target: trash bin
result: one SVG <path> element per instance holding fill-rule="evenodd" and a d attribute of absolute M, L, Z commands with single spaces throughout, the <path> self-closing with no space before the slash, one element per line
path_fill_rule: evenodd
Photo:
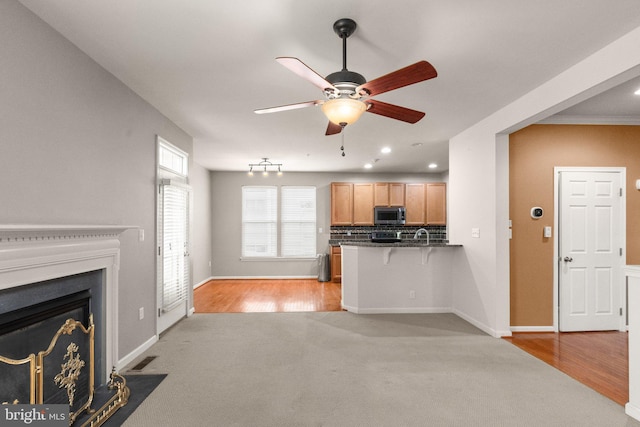
<path fill-rule="evenodd" d="M 330 281 L 330 269 L 329 254 L 317 254 L 318 264 L 318 282 L 326 282 Z"/>

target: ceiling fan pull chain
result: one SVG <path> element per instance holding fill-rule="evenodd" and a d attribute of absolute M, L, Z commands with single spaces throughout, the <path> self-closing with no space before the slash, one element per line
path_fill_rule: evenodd
<path fill-rule="evenodd" d="M 344 133 L 345 135 L 344 129 L 344 125 L 343 127 L 343 131 L 341 133 L 341 137 L 342 141 L 341 146 L 340 148 L 342 153 L 341 154 L 343 158 L 345 156 L 344 147 Z"/>

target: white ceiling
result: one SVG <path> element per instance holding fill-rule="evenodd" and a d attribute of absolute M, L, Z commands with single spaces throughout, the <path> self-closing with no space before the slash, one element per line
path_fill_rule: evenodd
<path fill-rule="evenodd" d="M 193 137 L 195 162 L 212 170 L 245 170 L 265 156 L 275 163 L 284 163 L 284 171 L 362 171 L 362 164 L 379 159 L 372 170 L 378 172 L 428 172 L 426 165 L 433 161 L 439 164 L 436 172 L 448 170 L 448 139 L 640 25 L 640 3 L 636 0 L 483 0 L 325 0 L 321 1 L 275 0 L 214 1 L 210 0 L 20 0 L 26 6 Z M 345 16 L 356 20 L 358 28 L 348 41 L 348 68 L 370 80 L 423 59 L 431 62 L 440 74 L 437 78 L 380 95 L 376 99 L 426 112 L 426 118 L 413 125 L 368 113 L 344 132 L 345 157 L 340 156 L 341 135 L 324 137 L 327 121 L 318 107 L 261 115 L 253 114 L 254 109 L 323 98 L 321 91 L 274 61 L 277 56 L 296 56 L 324 77 L 342 67 L 342 43 L 331 27 L 335 21 Z M 567 111 L 566 115 L 616 115 L 640 117 L 639 100 L 630 100 L 633 110 L 596 111 L 586 104 Z M 599 106 L 613 106 L 621 94 L 616 95 Z M 385 156 L 378 151 L 388 145 L 393 151 Z"/>

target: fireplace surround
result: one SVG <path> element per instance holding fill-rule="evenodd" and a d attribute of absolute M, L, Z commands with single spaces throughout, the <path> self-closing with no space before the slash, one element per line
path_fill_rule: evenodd
<path fill-rule="evenodd" d="M 38 293 L 49 292 L 46 283 L 56 284 L 56 279 L 98 271 L 102 278 L 101 290 L 98 300 L 101 306 L 98 310 L 100 318 L 101 357 L 98 383 L 103 383 L 108 379 L 112 367 L 116 365 L 118 360 L 118 275 L 120 260 L 120 234 L 127 229 L 137 227 L 123 226 L 101 225 L 0 225 L 0 293 L 22 287 L 26 289 L 31 285 L 44 283 Z"/>

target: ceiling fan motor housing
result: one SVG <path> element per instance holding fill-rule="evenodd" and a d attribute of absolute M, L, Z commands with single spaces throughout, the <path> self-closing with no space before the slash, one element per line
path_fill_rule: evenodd
<path fill-rule="evenodd" d="M 329 98 L 334 98 L 339 97 L 342 95 L 347 95 L 351 97 L 359 97 L 355 89 L 362 84 L 366 83 L 366 79 L 360 74 L 352 71 L 342 70 L 328 75 L 325 79 L 334 86 L 340 90 L 339 96 L 331 92 L 328 93 Z"/>

